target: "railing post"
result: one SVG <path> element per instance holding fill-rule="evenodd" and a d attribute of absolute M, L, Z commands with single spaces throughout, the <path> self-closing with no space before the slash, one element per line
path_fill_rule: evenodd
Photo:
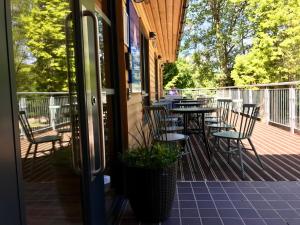
<path fill-rule="evenodd" d="M 296 89 L 294 87 L 290 87 L 289 90 L 289 119 L 290 129 L 291 133 L 294 133 L 295 125 L 295 106 L 296 100 L 295 102 L 296 98 Z"/>
<path fill-rule="evenodd" d="M 241 99 L 241 95 L 239 87 L 237 90 L 237 99 Z"/>
<path fill-rule="evenodd" d="M 252 104 L 253 102 L 253 93 L 251 89 L 249 91 L 248 89 L 249 99 L 249 103 Z"/>
<path fill-rule="evenodd" d="M 232 93 L 231 89 L 228 89 L 228 98 L 231 99 L 232 99 Z"/>
<path fill-rule="evenodd" d="M 19 101 L 19 111 L 25 111 L 26 113 L 27 109 L 27 104 L 26 99 L 25 97 L 21 97 Z M 22 125 L 20 129 L 20 134 L 21 136 L 25 135 L 24 131 L 22 127 Z"/>
<path fill-rule="evenodd" d="M 55 130 L 56 113 L 56 108 L 54 107 L 55 105 L 55 100 L 53 96 L 51 96 L 49 100 L 49 104 L 50 118 L 50 124 L 53 130 Z"/>
<path fill-rule="evenodd" d="M 264 113 L 265 111 L 264 115 L 265 123 L 268 124 L 269 124 L 270 118 L 270 93 L 269 89 L 266 88 L 264 91 Z"/>

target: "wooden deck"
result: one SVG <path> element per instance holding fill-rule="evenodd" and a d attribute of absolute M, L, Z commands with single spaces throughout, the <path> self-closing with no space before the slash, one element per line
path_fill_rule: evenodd
<path fill-rule="evenodd" d="M 249 151 L 244 152 L 243 157 L 245 161 L 245 179 L 253 181 L 292 181 L 300 179 L 300 136 L 273 126 L 267 125 L 261 122 L 257 122 L 252 139 L 255 146 L 264 166 L 264 170 L 259 166 L 253 152 Z M 193 148 L 192 154 L 193 160 L 189 157 L 183 158 L 179 165 L 178 176 L 178 180 L 185 181 L 210 180 L 211 181 L 217 180 L 236 181 L 241 180 L 240 177 L 239 160 L 235 155 L 229 164 L 227 161 L 227 155 L 217 153 L 213 166 L 209 169 L 208 159 L 203 148 L 203 144 L 201 138 L 195 134 L 191 136 Z M 220 145 L 225 149 L 226 145 L 223 141 Z M 247 147 L 250 145 L 245 141 L 245 146 Z"/>
<path fill-rule="evenodd" d="M 262 181 L 292 181 L 300 179 L 300 135 L 294 134 L 276 127 L 265 124 L 261 122 L 258 122 L 255 127 L 252 140 L 262 161 L 264 167 L 263 171 L 258 164 L 253 152 L 249 151 L 244 153 L 245 167 L 245 180 Z M 210 181 L 217 180 L 235 181 L 240 180 L 239 160 L 237 157 L 233 157 L 230 163 L 227 162 L 227 156 L 219 153 L 216 156 L 214 165 L 209 169 L 207 156 L 203 150 L 203 144 L 199 135 L 193 134 L 191 137 L 193 151 L 191 155 L 182 159 L 178 168 L 178 180 L 185 181 L 210 180 Z M 49 173 L 46 162 L 46 157 L 41 157 L 50 154 L 51 144 L 43 144 L 39 146 L 38 153 L 39 163 L 37 176 L 41 179 Z M 22 158 L 24 157 L 27 149 L 28 143 L 25 139 L 21 139 Z M 30 165 L 26 163 L 23 168 L 25 173 L 30 167 Z M 225 143 L 222 143 L 222 147 L 225 148 Z M 245 142 L 245 146 L 247 146 L 248 142 Z M 46 165 L 42 165 L 44 161 Z M 192 161 L 190 156 L 194 159 Z"/>

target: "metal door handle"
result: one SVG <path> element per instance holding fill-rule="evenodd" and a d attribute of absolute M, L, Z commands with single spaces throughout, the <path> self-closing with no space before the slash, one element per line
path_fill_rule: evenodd
<path fill-rule="evenodd" d="M 91 174 L 94 176 L 104 171 L 106 165 L 105 154 L 105 145 L 104 132 L 103 111 L 102 100 L 101 95 L 102 91 L 101 80 L 100 66 L 99 55 L 99 49 L 98 28 L 98 20 L 94 13 L 92 11 L 87 10 L 83 11 L 83 16 L 89 17 L 91 18 L 93 22 L 94 38 L 95 57 L 96 67 L 97 93 L 97 97 L 99 99 L 98 108 L 100 119 L 99 117 L 100 135 L 100 153 L 99 151 L 100 159 L 100 164 L 98 168 L 96 168 L 96 160 L 91 160 L 95 163 L 94 164 L 91 170 Z M 96 100 L 96 97 L 93 96 L 94 100 Z"/>

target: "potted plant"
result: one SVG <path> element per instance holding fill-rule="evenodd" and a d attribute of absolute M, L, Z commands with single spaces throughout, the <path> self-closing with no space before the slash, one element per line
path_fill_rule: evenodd
<path fill-rule="evenodd" d="M 169 216 L 172 206 L 176 189 L 176 182 L 177 160 L 180 154 L 178 149 L 174 146 L 169 144 L 153 142 L 150 132 L 146 132 L 146 131 L 141 124 L 137 130 L 140 138 L 132 135 L 138 145 L 128 150 L 122 157 L 125 167 L 125 191 L 131 206 L 138 220 L 145 222 L 157 222 L 165 220 Z"/>

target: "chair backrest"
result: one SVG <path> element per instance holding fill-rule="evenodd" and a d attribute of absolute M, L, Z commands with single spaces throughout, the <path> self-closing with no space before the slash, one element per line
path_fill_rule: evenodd
<path fill-rule="evenodd" d="M 153 138 L 163 137 L 168 135 L 165 135 L 167 130 L 167 123 L 168 113 L 165 107 L 161 106 L 147 106 L 149 107 L 145 107 L 145 119 L 148 126 L 150 132 Z"/>
<path fill-rule="evenodd" d="M 33 133 L 27 118 L 26 113 L 25 111 L 19 111 L 19 119 L 22 127 L 27 138 L 30 143 L 31 141 L 31 143 L 35 141 Z"/>
<path fill-rule="evenodd" d="M 228 118 L 230 110 L 232 107 L 232 99 L 218 99 L 217 102 L 217 106 L 218 110 L 217 111 L 217 116 L 219 120 L 220 118 L 220 122 L 224 121 L 228 121 Z"/>
<path fill-rule="evenodd" d="M 242 115 L 239 131 L 239 137 L 242 138 L 246 138 L 251 137 L 256 122 L 259 114 L 260 107 L 255 104 L 243 104 L 243 108 L 241 113 Z"/>

